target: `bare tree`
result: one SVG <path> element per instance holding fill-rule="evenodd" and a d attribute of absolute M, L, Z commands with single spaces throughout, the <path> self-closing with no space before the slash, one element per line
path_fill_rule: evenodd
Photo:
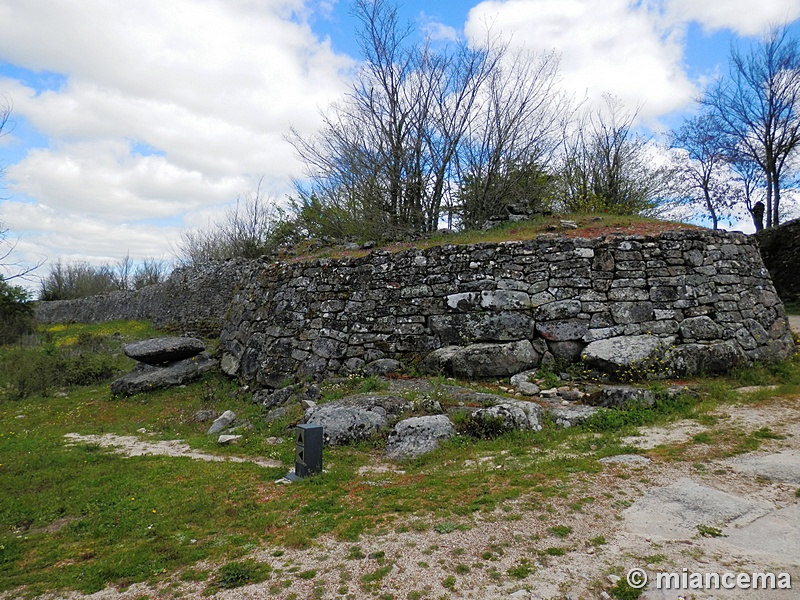
<path fill-rule="evenodd" d="M 460 200 L 465 227 L 478 227 L 488 219 L 504 216 L 504 209 L 513 204 L 525 204 L 529 210 L 548 208 L 547 174 L 546 169 L 558 144 L 566 121 L 571 115 L 571 100 L 557 88 L 559 67 L 559 58 L 554 52 L 538 55 L 522 52 L 506 58 L 497 64 L 481 90 L 479 109 L 469 123 L 462 150 L 459 155 Z"/>
<path fill-rule="evenodd" d="M 635 113 L 628 112 L 619 99 L 606 94 L 604 106 L 577 119 L 574 133 L 565 136 L 560 177 L 561 207 L 568 212 L 598 212 L 605 211 L 628 214 L 653 212 L 661 200 L 672 194 L 673 172 L 670 166 L 656 164 L 650 151 L 649 140 L 634 130 Z"/>
<path fill-rule="evenodd" d="M 45 260 L 41 260 L 34 264 L 25 264 L 13 258 L 19 239 L 12 239 L 8 228 L 0 221 L 0 278 L 6 281 L 17 279 L 25 279 L 43 264 Z M 8 136 L 12 106 L 10 101 L 6 99 L 0 106 L 0 137 Z M 2 164 L 0 166 L 0 178 L 4 173 Z"/>
<path fill-rule="evenodd" d="M 766 227 L 778 226 L 780 218 L 781 185 L 785 167 L 800 143 L 800 47 L 797 40 L 790 37 L 786 26 L 772 28 L 759 43 L 753 46 L 745 53 L 735 46 L 731 49 L 730 70 L 727 78 L 718 80 L 707 92 L 701 102 L 712 110 L 726 133 L 735 143 L 734 153 L 758 165 L 763 172 L 766 182 Z"/>
<path fill-rule="evenodd" d="M 527 168 L 551 149 L 556 100 L 552 96 L 559 64 L 555 55 L 513 57 L 487 33 L 486 43 L 470 45 L 465 42 L 441 46 L 412 39 L 412 27 L 400 24 L 396 9 L 386 0 L 354 0 L 354 12 L 361 25 L 357 34 L 364 62 L 347 97 L 327 111 L 322 131 L 317 136 L 305 137 L 294 130 L 288 137 L 306 166 L 308 183 L 297 186 L 301 219 L 306 214 L 308 232 L 335 235 L 381 235 L 389 237 L 409 231 L 424 232 L 435 230 L 446 212 L 452 216 L 458 201 L 485 205 L 467 218 L 470 222 L 496 205 L 505 188 L 498 181 L 514 182 L 513 168 Z M 464 188 L 464 178 L 470 178 L 471 189 Z"/>
<path fill-rule="evenodd" d="M 275 244 L 281 241 L 280 234 L 284 219 L 284 212 L 275 199 L 267 196 L 262 186 L 263 178 L 259 182 L 255 191 L 239 197 L 234 206 L 227 211 L 223 221 L 203 230 L 189 230 L 182 232 L 180 240 L 177 244 L 178 259 L 185 264 L 194 264 L 216 260 L 223 260 L 235 257 L 256 258 L 270 252 Z M 155 274 L 155 265 L 150 265 L 151 274 Z"/>
<path fill-rule="evenodd" d="M 679 162 L 678 171 L 684 194 L 690 204 L 700 204 L 711 219 L 713 229 L 718 229 L 720 217 L 729 216 L 737 198 L 731 193 L 730 181 L 732 177 L 728 168 L 730 161 L 730 153 L 725 149 L 731 145 L 725 142 L 725 137 L 717 120 L 712 113 L 706 112 L 685 120 L 682 126 L 671 134 L 671 146 L 682 152 Z"/>

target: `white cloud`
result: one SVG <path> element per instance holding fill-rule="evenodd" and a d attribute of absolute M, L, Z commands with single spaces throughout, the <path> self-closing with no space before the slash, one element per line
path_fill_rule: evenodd
<path fill-rule="evenodd" d="M 538 51 L 557 51 L 561 57 L 561 70 L 564 87 L 582 98 L 585 94 L 593 104 L 606 92 L 618 97 L 628 106 L 634 108 L 641 106 L 640 117 L 653 118 L 680 108 L 690 101 L 695 89 L 682 70 L 681 30 L 663 27 L 663 18 L 659 12 L 648 9 L 647 3 L 637 6 L 627 0 L 606 0 L 601 3 L 591 0 L 509 0 L 482 2 L 470 11 L 466 31 L 469 38 L 476 41 L 484 38 L 487 27 L 515 45 Z"/>
<path fill-rule="evenodd" d="M 283 195 L 301 168 L 283 137 L 291 125 L 306 133 L 320 125 L 318 110 L 345 91 L 345 73 L 353 60 L 333 52 L 328 41 L 319 41 L 304 20 L 308 15 L 304 0 L 138 0 L 134 3 L 99 0 L 0 0 L 0 61 L 32 72 L 63 74 L 52 89 L 34 89 L 36 77 L 0 79 L 0 92 L 14 100 L 14 114 L 47 138 L 47 147 L 32 149 L 23 160 L 6 166 L 6 183 L 13 199 L 35 199 L 41 209 L 54 211 L 49 221 L 31 222 L 27 245 L 34 239 L 51 255 L 58 239 L 53 230 L 40 237 L 46 223 L 72 224 L 77 214 L 88 220 L 59 243 L 59 254 L 69 244 L 90 256 L 102 251 L 97 242 L 106 238 L 104 231 L 114 231 L 118 252 L 122 244 L 154 243 L 153 254 L 160 254 L 163 238 L 176 232 L 163 231 L 151 236 L 125 223 L 185 216 L 211 211 L 249 189 L 263 174 L 268 193 Z M 321 2 L 318 6 L 329 11 L 335 2 Z"/>
<path fill-rule="evenodd" d="M 666 13 L 676 22 L 697 21 L 708 31 L 723 29 L 730 29 L 741 35 L 758 35 L 771 26 L 800 19 L 800 3 L 796 0 L 746 0 L 667 0 Z"/>
<path fill-rule="evenodd" d="M 173 249 L 171 240 L 177 240 L 178 228 L 161 227 L 157 228 L 147 225 L 110 224 L 106 221 L 81 214 L 57 211 L 40 204 L 6 201 L 0 204 L 0 219 L 7 224 L 17 241 L 14 257 L 28 264 L 35 264 L 44 258 L 53 263 L 60 258 L 66 260 L 86 261 L 95 264 L 114 261 L 128 254 L 135 260 L 141 260 L 146 258 L 171 259 Z M 47 254 L 42 253 L 42 248 L 47 248 Z M 37 274 L 46 275 L 46 270 Z"/>
<path fill-rule="evenodd" d="M 423 12 L 418 16 L 418 21 L 420 28 L 427 38 L 433 41 L 439 41 L 454 42 L 458 40 L 459 36 L 456 29 L 441 22 L 436 18 L 428 15 Z"/>

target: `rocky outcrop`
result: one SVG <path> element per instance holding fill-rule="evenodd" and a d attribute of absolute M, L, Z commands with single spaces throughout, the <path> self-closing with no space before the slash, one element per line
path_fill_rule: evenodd
<path fill-rule="evenodd" d="M 123 348 L 123 352 L 129 357 L 140 362 L 152 365 L 161 365 L 196 356 L 205 350 L 204 343 L 200 339 L 188 337 L 167 337 L 163 338 L 155 338 L 127 344 Z"/>
<path fill-rule="evenodd" d="M 129 396 L 188 383 L 197 379 L 203 374 L 215 368 L 219 363 L 204 352 L 197 356 L 160 366 L 156 366 L 139 363 L 133 371 L 114 381 L 111 385 L 111 391 L 114 396 Z"/>
<path fill-rule="evenodd" d="M 390 433 L 386 445 L 386 456 L 393 460 L 412 459 L 435 450 L 443 440 L 449 439 L 455 435 L 455 429 L 449 418 L 445 415 L 430 415 L 426 416 L 412 417 L 398 422 Z"/>
<path fill-rule="evenodd" d="M 189 383 L 217 366 L 218 362 L 205 352 L 203 342 L 197 338 L 179 337 L 162 337 L 149 339 L 125 345 L 122 349 L 126 355 L 139 362 L 133 371 L 112 382 L 111 391 L 114 396 L 131 396 L 137 394 Z"/>
<path fill-rule="evenodd" d="M 323 426 L 323 437 L 325 444 L 333 446 L 347 444 L 368 439 L 387 427 L 404 412 L 412 408 L 411 403 L 401 397 L 376 395 L 350 396 L 351 397 L 321 405 L 313 405 L 305 411 L 304 422 Z"/>
<path fill-rule="evenodd" d="M 478 431 L 484 431 L 495 425 L 499 425 L 501 429 L 506 430 L 514 429 L 539 431 L 542 427 L 541 421 L 542 409 L 538 404 L 532 402 L 503 399 L 500 403 L 473 411 L 468 417 L 470 427 Z"/>
<path fill-rule="evenodd" d="M 377 251 L 360 258 L 321 259 L 304 262 L 257 264 L 244 275 L 221 336 L 226 371 L 257 387 L 279 388 L 289 379 L 317 378 L 358 372 L 376 360 L 389 358 L 411 363 L 420 360 L 423 369 L 467 378 L 504 377 L 557 359 L 586 361 L 591 367 L 616 375 L 635 373 L 651 377 L 719 371 L 758 360 L 781 360 L 795 349 L 784 310 L 752 238 L 740 234 L 702 230 L 680 230 L 653 236 L 611 236 L 592 238 L 541 236 L 532 240 L 462 246 L 450 245 L 392 253 Z"/>

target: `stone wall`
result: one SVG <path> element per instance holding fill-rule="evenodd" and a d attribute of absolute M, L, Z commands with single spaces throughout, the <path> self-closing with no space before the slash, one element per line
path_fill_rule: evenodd
<path fill-rule="evenodd" d="M 585 359 L 592 344 L 644 348 L 662 352 L 652 366 L 661 375 L 724 369 L 736 364 L 786 358 L 794 348 L 785 313 L 753 239 L 743 235 L 701 230 L 670 231 L 654 237 L 632 236 L 589 239 L 547 236 L 528 241 L 414 249 L 396 253 L 374 252 L 362 258 L 327 259 L 290 263 L 257 264 L 243 276 L 241 288 L 235 295 L 222 334 L 223 370 L 257 386 L 278 387 L 290 379 L 356 372 L 380 358 L 398 358 L 407 361 L 438 355 L 440 366 L 453 366 L 457 354 L 477 377 L 509 374 L 554 358 Z"/>
<path fill-rule="evenodd" d="M 800 254 L 800 218 L 774 228 L 766 229 L 757 233 L 756 237 L 764 263 L 770 274 L 777 292 L 784 302 L 800 302 L 800 262 L 798 258 Z"/>
<path fill-rule="evenodd" d="M 92 323 L 116 320 L 135 319 L 151 320 L 157 327 L 204 335 L 217 336 L 223 327 L 224 317 L 229 308 L 240 279 L 250 263 L 243 260 L 230 260 L 222 262 L 211 263 L 195 268 L 177 268 L 163 283 L 145 287 L 137 291 L 121 291 L 73 300 L 42 302 L 37 303 L 37 318 L 44 323 Z"/>

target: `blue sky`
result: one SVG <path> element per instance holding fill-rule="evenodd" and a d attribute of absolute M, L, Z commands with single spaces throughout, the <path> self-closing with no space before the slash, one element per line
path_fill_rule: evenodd
<path fill-rule="evenodd" d="M 115 261 L 129 253 L 135 260 L 151 257 L 170 259 L 182 228 L 208 226 L 239 196 L 252 191 L 261 177 L 270 194 L 283 199 L 303 169 L 283 136 L 291 126 L 309 135 L 321 125 L 320 110 L 347 91 L 347 75 L 358 60 L 349 0 L 0 0 L 0 96 L 13 105 L 13 126 L 0 141 L 0 164 L 5 170 L 0 219 L 19 239 L 14 256 L 22 263 L 62 260 Z M 562 86 L 593 103 L 604 93 L 613 94 L 638 111 L 643 123 L 654 129 L 677 124 L 705 83 L 726 70 L 730 41 L 746 43 L 772 23 L 793 22 L 793 35 L 800 36 L 800 0 L 559 0 L 405 0 L 400 15 L 426 34 L 443 39 L 477 39 L 490 22 L 494 32 L 513 46 L 560 54 Z"/>

